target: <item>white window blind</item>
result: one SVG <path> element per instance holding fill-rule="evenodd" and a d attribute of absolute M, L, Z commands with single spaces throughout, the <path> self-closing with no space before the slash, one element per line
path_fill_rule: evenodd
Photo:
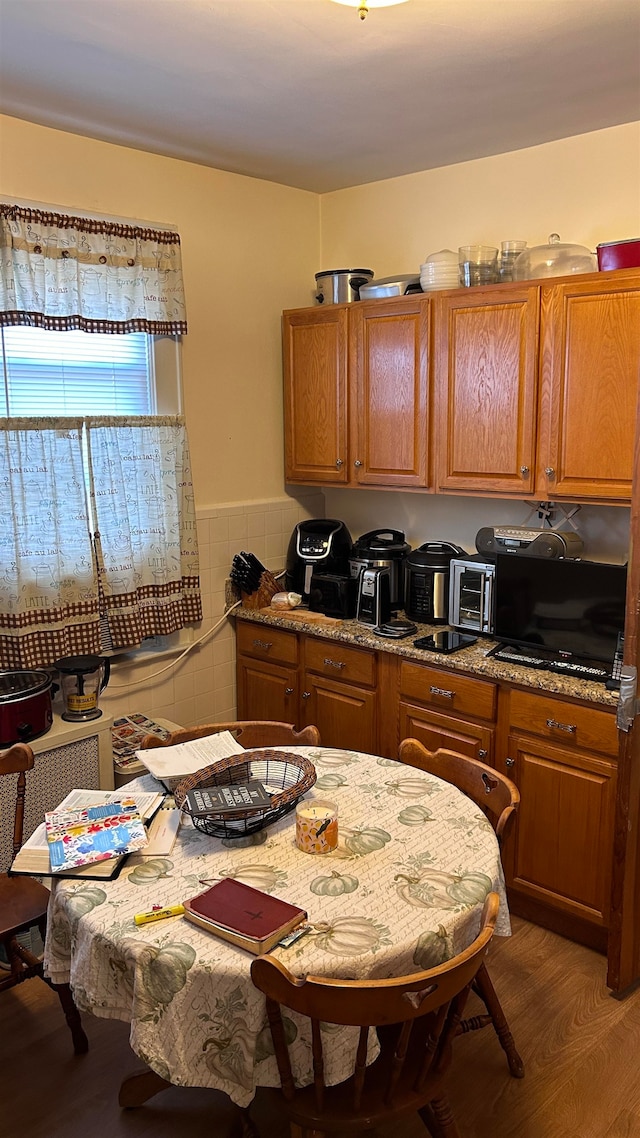
<path fill-rule="evenodd" d="M 22 326 L 10 326 L 0 330 L 2 335 L 3 379 L 0 395 L 0 414 L 4 416 L 117 415 L 147 415 L 156 413 L 153 355 L 153 338 L 146 333 L 106 334 L 77 331 L 50 331 Z"/>

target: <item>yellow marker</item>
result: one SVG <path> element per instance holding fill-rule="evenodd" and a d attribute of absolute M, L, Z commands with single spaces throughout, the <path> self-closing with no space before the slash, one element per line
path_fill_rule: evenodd
<path fill-rule="evenodd" d="M 152 910 L 136 914 L 134 918 L 135 925 L 140 925 L 157 920 L 183 914 L 185 907 L 181 904 L 163 907 L 159 906 L 154 906 Z"/>

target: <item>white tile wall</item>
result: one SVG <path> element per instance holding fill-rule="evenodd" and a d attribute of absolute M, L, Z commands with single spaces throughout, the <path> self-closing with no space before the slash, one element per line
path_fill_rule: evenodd
<path fill-rule="evenodd" d="M 101 699 L 102 710 L 115 717 L 137 711 L 185 726 L 236 719 L 235 630 L 232 618 L 224 618 L 225 585 L 234 555 L 241 550 L 251 551 L 275 574 L 284 568 L 289 540 L 294 526 L 302 519 L 326 515 L 323 492 L 311 490 L 291 497 L 224 504 L 197 512 L 203 615 L 202 627 L 194 632 L 196 640 L 215 624 L 220 624 L 216 632 L 177 663 L 175 656 L 134 663 L 113 662 L 111 680 Z"/>

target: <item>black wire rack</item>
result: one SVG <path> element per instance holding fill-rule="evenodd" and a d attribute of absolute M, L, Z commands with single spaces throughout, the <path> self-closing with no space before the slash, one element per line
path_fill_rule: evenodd
<path fill-rule="evenodd" d="M 187 810 L 185 801 L 189 791 L 211 787 L 242 785 L 254 780 L 261 782 L 271 797 L 271 804 L 197 816 L 190 814 L 194 827 L 211 836 L 228 839 L 241 838 L 256 832 L 273 823 L 294 809 L 298 801 L 316 783 L 316 770 L 312 763 L 303 756 L 279 750 L 263 749 L 243 752 L 223 759 L 188 776 L 179 783 L 174 792 L 177 807 Z"/>

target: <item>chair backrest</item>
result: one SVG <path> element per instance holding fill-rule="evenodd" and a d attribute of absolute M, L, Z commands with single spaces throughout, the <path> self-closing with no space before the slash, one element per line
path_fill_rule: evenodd
<path fill-rule="evenodd" d="M 22 845 L 26 788 L 26 781 L 25 772 L 32 769 L 34 765 L 34 754 L 30 746 L 18 742 L 0 755 L 0 776 L 18 773 L 14 819 L 13 848 L 13 858 L 17 855 Z"/>
<path fill-rule="evenodd" d="M 492 767 L 472 758 L 444 748 L 432 752 L 416 739 L 405 739 L 400 743 L 399 754 L 400 761 L 432 774 L 456 786 L 479 806 L 491 821 L 499 841 L 503 840 L 507 827 L 513 818 L 520 802 L 519 789 L 508 777 Z"/>
<path fill-rule="evenodd" d="M 482 963 L 494 930 L 499 904 L 498 894 L 490 893 L 485 901 L 479 935 L 469 948 L 450 960 L 432 969 L 393 979 L 362 981 L 338 980 L 312 976 L 301 979 L 294 976 L 276 959 L 268 955 L 254 959 L 251 966 L 252 982 L 266 996 L 267 1012 L 283 1093 L 288 1100 L 295 1096 L 295 1088 L 281 1008 L 289 1008 L 310 1019 L 316 1108 L 321 1112 L 325 1095 L 323 1044 L 321 1025 L 327 1023 L 360 1027 L 360 1033 L 350 1090 L 353 1110 L 366 1110 L 366 1063 L 369 1028 L 400 1024 L 394 1044 L 393 1060 L 387 1067 L 388 1080 L 383 1096 L 388 1109 L 398 1109 L 397 1097 L 407 1092 L 407 1079 L 402 1077 L 406 1063 L 411 1065 L 411 1095 L 425 1091 L 436 1072 L 439 1078 L 449 1064 L 452 1041 L 462 1014 L 470 986 Z M 375 1094 L 380 1097 L 381 1086 L 376 1085 Z"/>
<path fill-rule="evenodd" d="M 217 724 L 208 724 L 193 728 L 182 729 L 175 731 L 165 740 L 161 740 L 154 736 L 147 736 L 142 743 L 142 749 L 173 745 L 198 739 L 220 732 L 230 731 L 244 748 L 254 748 L 285 745 L 294 746 L 320 746 L 320 734 L 316 726 L 308 726 L 298 732 L 293 724 L 274 721 L 237 721 Z"/>

